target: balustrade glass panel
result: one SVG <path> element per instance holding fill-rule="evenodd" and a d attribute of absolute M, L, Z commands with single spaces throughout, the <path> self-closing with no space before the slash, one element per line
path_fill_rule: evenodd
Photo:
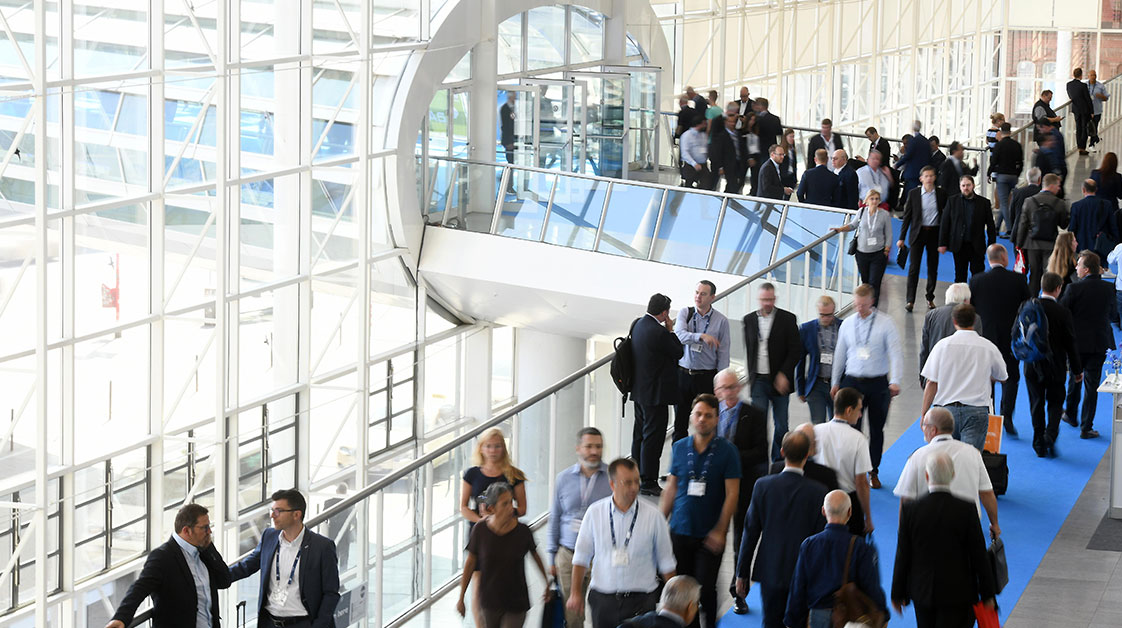
<path fill-rule="evenodd" d="M 703 269 L 707 263 L 723 202 L 722 197 L 670 189 L 659 226 L 651 260 Z"/>
<path fill-rule="evenodd" d="M 501 235 L 533 240 L 539 239 L 543 222 L 557 175 L 515 169 L 511 171 L 512 188 L 504 192 L 501 208 L 501 214 L 495 233 Z"/>
<path fill-rule="evenodd" d="M 545 234 L 545 242 L 591 251 L 595 243 L 595 238 L 602 214 L 609 184 L 603 181 L 570 177 L 561 177 L 558 182 Z"/>
<path fill-rule="evenodd" d="M 763 269 L 770 263 L 778 222 L 778 214 L 772 205 L 745 199 L 730 198 L 726 209 L 713 259 L 712 270 L 739 275 L 751 275 Z"/>
<path fill-rule="evenodd" d="M 598 251 L 642 259 L 647 258 L 664 194 L 662 189 L 641 186 L 614 184 L 608 206 Z"/>

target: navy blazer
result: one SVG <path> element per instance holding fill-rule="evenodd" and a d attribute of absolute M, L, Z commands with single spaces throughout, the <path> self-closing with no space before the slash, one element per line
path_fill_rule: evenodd
<path fill-rule="evenodd" d="M 307 611 L 313 628 L 334 628 L 334 614 L 340 598 L 340 586 L 335 542 L 306 528 L 300 553 L 298 576 L 302 604 Z M 260 585 L 258 603 L 258 615 L 262 613 L 267 599 L 268 581 L 272 573 L 272 562 L 278 551 L 280 530 L 268 527 L 262 534 L 259 544 L 247 557 L 230 567 L 230 574 L 234 582 L 260 572 Z"/>
<path fill-rule="evenodd" d="M 818 334 L 820 326 L 817 318 L 802 324 L 799 329 L 799 333 L 803 348 L 802 356 L 796 366 L 795 374 L 796 382 L 795 390 L 799 396 L 804 397 L 808 395 L 817 379 L 820 363 L 819 359 Z M 841 318 L 835 318 L 836 323 L 840 329 Z"/>
<path fill-rule="evenodd" d="M 837 196 L 835 206 L 848 209 L 857 210 L 859 201 L 859 181 L 855 170 L 847 164 L 836 173 L 838 180 Z"/>
<path fill-rule="evenodd" d="M 677 379 L 677 365 L 684 353 L 683 347 L 676 335 L 666 330 L 664 326 L 650 315 L 645 314 L 634 323 L 631 333 L 634 362 L 634 373 L 631 397 L 638 404 L 643 406 L 669 405 L 678 402 Z"/>
<path fill-rule="evenodd" d="M 757 480 L 746 516 L 736 573 L 737 577 L 785 588 L 790 586 L 801 545 L 806 538 L 822 531 L 826 523 L 821 507 L 828 490 L 820 483 L 806 478 L 800 473 L 785 471 Z M 755 551 L 762 535 L 763 539 Z"/>
<path fill-rule="evenodd" d="M 903 179 L 918 180 L 922 168 L 930 164 L 931 159 L 930 142 L 926 137 L 916 132 L 908 142 L 906 152 L 896 161 L 896 168 L 901 171 Z"/>
<path fill-rule="evenodd" d="M 1104 281 L 1100 275 L 1088 275 L 1082 279 L 1078 279 L 1065 288 L 1059 303 L 1070 311 L 1073 320 L 1080 321 L 1074 328 L 1075 345 L 1080 355 L 1096 354 L 1102 356 L 1105 352 L 1114 348 L 1114 336 L 1109 322 L 1117 317 L 1117 303 L 1113 281 Z"/>
<path fill-rule="evenodd" d="M 1096 237 L 1101 233 L 1106 234 L 1116 245 L 1118 237 L 1114 215 L 1117 210 L 1116 204 L 1112 204 L 1110 200 L 1097 196 L 1088 196 L 1071 204 L 1068 230 L 1073 231 L 1077 241 L 1079 250 L 1091 250 L 1104 255 L 1096 249 Z"/>
<path fill-rule="evenodd" d="M 195 628 L 198 603 L 194 579 L 182 550 L 174 538 L 169 540 L 153 550 L 149 555 L 138 578 L 129 588 L 112 619 L 120 621 L 127 626 L 132 623 L 138 606 L 147 597 L 151 596 L 153 604 L 152 625 L 156 628 Z M 200 556 L 210 576 L 211 594 L 211 615 L 213 628 L 220 628 L 218 589 L 230 588 L 230 575 L 220 554 L 213 545 L 200 549 Z"/>
<path fill-rule="evenodd" d="M 805 172 L 798 186 L 796 194 L 800 202 L 831 207 L 836 206 L 838 193 L 838 177 L 824 165 L 820 165 Z"/>

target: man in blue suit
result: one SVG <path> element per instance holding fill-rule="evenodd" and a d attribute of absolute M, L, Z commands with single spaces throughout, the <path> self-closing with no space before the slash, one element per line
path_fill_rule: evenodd
<path fill-rule="evenodd" d="M 757 480 L 748 510 L 737 567 L 737 593 L 742 596 L 746 595 L 752 580 L 760 582 L 764 628 L 783 628 L 788 596 L 801 545 L 805 539 L 822 531 L 826 523 L 821 507 L 828 490 L 821 484 L 803 477 L 803 469 L 809 453 L 810 442 L 805 434 L 794 430 L 783 437 L 782 452 L 786 462 L 783 472 Z"/>
<path fill-rule="evenodd" d="M 805 172 L 797 188 L 797 197 L 800 202 L 831 207 L 836 205 L 838 187 L 837 176 L 826 166 L 828 155 L 826 149 L 818 149 L 814 154 L 815 167 Z"/>
<path fill-rule="evenodd" d="M 1093 250 L 1102 260 L 1106 258 L 1119 240 L 1114 216 L 1116 209 L 1110 200 L 1096 196 L 1097 184 L 1093 179 L 1086 179 L 1082 185 L 1083 198 L 1073 203 L 1070 208 L 1069 230 L 1074 232 L 1079 250 Z M 1104 236 L 1106 242 L 1101 242 L 1103 248 L 1096 248 L 1100 233 Z"/>
<path fill-rule="evenodd" d="M 811 419 L 814 424 L 823 423 L 831 418 L 832 400 L 830 394 L 834 350 L 836 346 L 841 322 L 835 315 L 836 305 L 833 299 L 826 295 L 821 295 L 816 302 L 818 318 L 803 323 L 798 330 L 803 349 L 803 356 L 797 364 L 795 374 L 798 398 L 809 405 Z"/>
<path fill-rule="evenodd" d="M 838 149 L 833 152 L 832 161 L 837 177 L 838 185 L 836 191 L 836 200 L 834 205 L 841 208 L 856 210 L 858 209 L 859 180 L 855 170 L 849 163 L 848 154 L 842 149 Z"/>
<path fill-rule="evenodd" d="M 903 194 L 905 198 L 910 190 L 919 186 L 920 182 L 919 178 L 922 168 L 930 164 L 931 156 L 929 140 L 920 133 L 921 127 L 921 121 L 915 120 L 912 127 L 913 137 L 909 140 L 905 153 L 896 161 L 896 167 L 901 173 L 904 183 Z"/>
<path fill-rule="evenodd" d="M 258 605 L 258 626 L 266 628 L 334 628 L 334 613 L 340 598 L 340 585 L 335 544 L 332 540 L 308 530 L 303 524 L 307 506 L 304 496 L 293 488 L 273 493 L 270 514 L 274 527 L 265 530 L 258 545 L 249 556 L 230 567 L 231 579 L 236 581 L 260 572 L 260 589 Z"/>

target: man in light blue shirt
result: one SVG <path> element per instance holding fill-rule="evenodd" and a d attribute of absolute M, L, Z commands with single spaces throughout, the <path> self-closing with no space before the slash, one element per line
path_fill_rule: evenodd
<path fill-rule="evenodd" d="M 577 463 L 558 474 L 555 485 L 556 489 L 551 505 L 547 535 L 547 548 L 551 561 L 551 575 L 559 579 L 563 596 L 571 590 L 572 562 L 577 536 L 587 509 L 592 504 L 612 494 L 607 466 L 602 463 L 603 437 L 598 428 L 584 427 L 577 434 Z M 584 613 L 566 611 L 566 619 L 569 626 L 584 626 Z M 582 588 L 587 590 L 587 576 Z"/>
<path fill-rule="evenodd" d="M 831 398 L 843 387 L 853 387 L 863 394 L 865 407 L 870 421 L 869 451 L 873 469 L 869 478 L 871 487 L 878 490 L 881 486 L 877 473 L 883 449 L 884 431 L 891 399 L 899 394 L 903 359 L 897 330 L 890 317 L 873 308 L 874 291 L 868 284 L 862 284 L 854 291 L 854 302 L 857 315 L 844 320 L 839 331 L 832 377 Z M 861 430 L 860 418 L 855 426 Z"/>
<path fill-rule="evenodd" d="M 1097 81 L 1097 74 L 1095 70 L 1090 70 L 1088 74 L 1088 80 L 1087 84 L 1092 103 L 1093 113 L 1090 126 L 1091 141 L 1089 145 L 1092 147 L 1100 141 L 1098 130 L 1103 111 L 1103 103 L 1109 99 L 1110 95 L 1103 84 Z"/>
<path fill-rule="evenodd" d="M 683 357 L 679 361 L 678 385 L 679 399 L 675 407 L 675 416 L 672 443 L 688 435 L 689 418 L 694 398 L 700 394 L 714 394 L 713 379 L 718 371 L 728 368 L 730 361 L 731 335 L 727 317 L 711 306 L 716 297 L 715 283 L 703 279 L 696 286 L 694 296 L 694 306 L 679 310 L 674 328 L 676 334 L 684 349 Z"/>

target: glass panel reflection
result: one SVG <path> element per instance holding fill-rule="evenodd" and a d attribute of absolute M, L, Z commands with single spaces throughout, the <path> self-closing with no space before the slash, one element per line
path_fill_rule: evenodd
<path fill-rule="evenodd" d="M 713 260 L 712 270 L 741 275 L 753 275 L 769 265 L 777 230 L 779 214 L 773 205 L 745 199 L 730 198 L 726 209 Z"/>
<path fill-rule="evenodd" d="M 723 201 L 721 197 L 675 190 L 670 190 L 668 196 L 651 258 L 656 261 L 700 268 L 704 268 L 707 263 Z"/>
<path fill-rule="evenodd" d="M 598 251 L 635 258 L 646 259 L 649 252 L 657 218 L 664 195 L 662 189 L 622 184 L 613 184 Z"/>
<path fill-rule="evenodd" d="M 608 183 L 602 181 L 568 177 L 562 177 L 558 182 L 545 235 L 545 242 L 591 251 L 595 242 L 595 237 L 603 210 Z"/>

